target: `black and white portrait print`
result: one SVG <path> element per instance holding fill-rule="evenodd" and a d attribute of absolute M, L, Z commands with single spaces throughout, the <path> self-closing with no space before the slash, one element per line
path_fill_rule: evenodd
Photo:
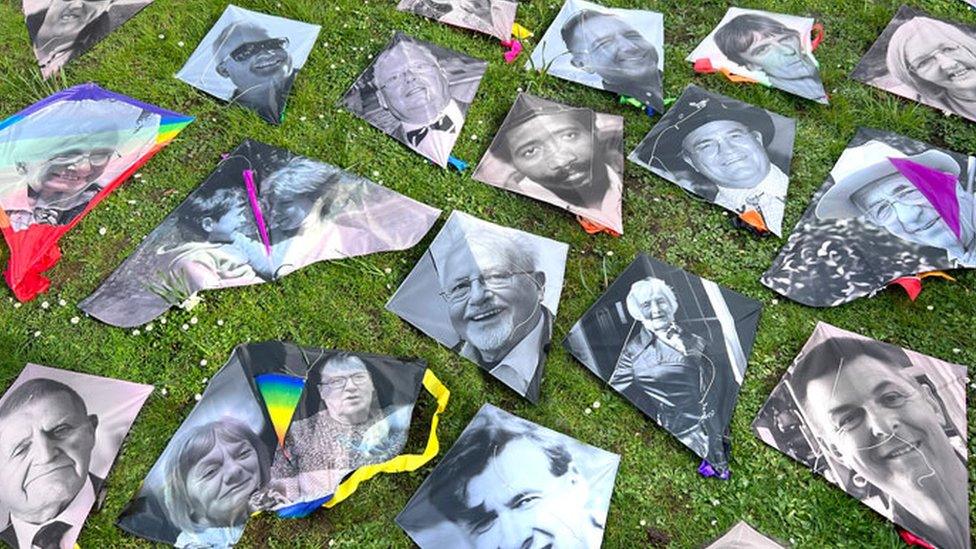
<path fill-rule="evenodd" d="M 974 216 L 974 179 L 976 159 L 945 150 L 889 132 L 861 128 L 850 142 L 780 253 L 761 279 L 766 286 L 802 304 L 824 307 L 840 305 L 860 297 L 872 295 L 897 278 L 935 270 L 976 266 L 976 220 Z"/>
<path fill-rule="evenodd" d="M 551 101 L 521 92 L 517 98 L 486 153 L 473 173 L 474 179 L 561 207 L 592 223 L 609 229 L 620 235 L 623 231 L 621 208 L 623 185 L 623 118 Z"/>
<path fill-rule="evenodd" d="M 629 156 L 630 160 L 689 191 L 744 217 L 757 214 L 767 230 L 779 236 L 781 232 L 795 135 L 795 121 L 755 106 L 690 85 Z"/>
<path fill-rule="evenodd" d="M 686 60 L 693 63 L 706 58 L 715 70 L 726 69 L 733 74 L 750 78 L 798 96 L 825 104 L 828 100 L 819 72 L 819 65 L 813 54 L 814 47 L 811 35 L 815 23 L 815 19 L 764 11 L 731 7 L 717 26 L 693 51 Z"/>
<path fill-rule="evenodd" d="M 503 547 L 543 547 L 588 549 L 600 547 L 620 456 L 587 444 L 485 404 L 395 520 L 420 548 L 461 547 L 492 549 Z"/>
<path fill-rule="evenodd" d="M 538 402 L 544 362 L 549 349 L 553 325 L 563 284 L 568 245 L 521 231 L 493 224 L 455 210 L 430 246 L 385 307 L 442 344 L 475 363 L 506 385 L 534 403 Z"/>
<path fill-rule="evenodd" d="M 564 79 L 637 99 L 659 112 L 664 111 L 662 75 L 664 67 L 664 19 L 662 14 L 653 11 L 610 8 L 583 0 L 567 0 L 533 51 L 525 68 L 545 71 Z"/>
<path fill-rule="evenodd" d="M 237 103 L 254 111 L 262 118 L 272 124 L 280 124 L 283 120 L 287 99 L 297 73 L 304 65 L 312 49 L 320 30 L 320 26 L 268 15 L 229 5 L 176 76 L 182 81 L 221 99 Z"/>
<path fill-rule="evenodd" d="M 809 460 L 803 463 L 885 517 L 937 547 L 947 549 L 962 549 L 970 547 L 967 458 L 966 391 L 966 368 L 820 323 L 755 419 L 752 429 L 761 440 L 793 457 L 799 445 Z M 779 417 L 788 410 L 802 427 L 803 438 L 789 437 L 791 449 L 784 446 Z"/>
<path fill-rule="evenodd" d="M 22 4 L 30 39 L 43 77 L 47 78 L 58 72 L 66 63 L 84 53 L 151 3 L 154 0 L 23 0 Z"/>
<path fill-rule="evenodd" d="M 755 529 L 744 521 L 740 521 L 721 537 L 705 547 L 704 549 L 785 549 L 785 546 L 778 543 Z"/>
<path fill-rule="evenodd" d="M 640 254 L 572 328 L 563 343 L 564 347 L 597 376 L 607 382 L 633 404 L 720 472 L 727 471 L 729 466 L 729 424 L 754 340 L 761 310 L 759 302 L 684 271 Z"/>
<path fill-rule="evenodd" d="M 60 549 L 73 547 L 90 511 L 101 507 L 105 494 L 105 481 L 123 441 L 143 404 L 153 390 L 151 386 L 28 364 L 0 400 L 0 469 L 0 542 L 13 549 Z"/>
<path fill-rule="evenodd" d="M 494 36 L 502 40 L 510 40 L 518 6 L 517 0 L 400 0 L 397 9 L 417 14 L 444 23 Z"/>
<path fill-rule="evenodd" d="M 347 92 L 342 101 L 342 106 L 441 167 L 445 167 L 463 125 L 467 111 L 473 101 L 487 66 L 487 62 L 397 32 Z"/>
<path fill-rule="evenodd" d="M 171 306 L 184 304 L 200 291 L 250 285 L 275 280 L 311 263 L 412 247 L 427 233 L 441 212 L 342 169 L 248 139 L 222 160 L 216 170 L 143 241 L 138 248 L 94 293 L 80 304 L 83 310 L 109 324 L 124 327 L 139 326 L 159 316 Z M 247 191 L 244 172 L 251 172 L 263 223 L 259 223 Z"/>
<path fill-rule="evenodd" d="M 976 121 L 976 27 L 934 18 L 903 5 L 875 43 L 858 64 L 851 77 L 867 84 L 959 116 Z"/>

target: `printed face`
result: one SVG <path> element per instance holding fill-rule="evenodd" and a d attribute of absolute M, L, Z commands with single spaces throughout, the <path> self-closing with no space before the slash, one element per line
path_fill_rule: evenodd
<path fill-rule="evenodd" d="M 358 424 L 364 422 L 368 417 L 375 390 L 371 377 L 365 365 L 359 358 L 350 357 L 344 360 L 328 362 L 323 371 L 319 387 L 320 394 L 330 416 L 339 421 L 349 424 Z"/>
<path fill-rule="evenodd" d="M 647 83 L 657 71 L 658 51 L 639 32 L 615 15 L 606 14 L 584 19 L 577 27 L 573 35 L 572 43 L 568 45 L 575 65 L 582 69 L 599 75 L 604 81 L 614 83 Z"/>
<path fill-rule="evenodd" d="M 731 120 L 717 120 L 704 125 L 689 133 L 682 142 L 685 161 L 700 173 L 718 186 L 743 189 L 755 187 L 766 177 L 770 168 L 770 163 L 759 132 L 751 130 L 739 122 Z"/>
<path fill-rule="evenodd" d="M 906 48 L 906 60 L 909 70 L 919 78 L 943 88 L 951 95 L 973 96 L 976 92 L 976 53 L 948 38 L 934 34 L 921 33 L 913 37 Z"/>
<path fill-rule="evenodd" d="M 958 244 L 958 239 L 938 212 L 916 186 L 900 174 L 896 173 L 877 180 L 865 186 L 851 196 L 852 202 L 861 210 L 868 221 L 900 238 L 917 244 L 948 249 Z"/>
<path fill-rule="evenodd" d="M 37 167 L 37 172 L 30 185 L 37 197 L 37 205 L 43 206 L 56 204 L 63 201 L 68 202 L 98 180 L 116 154 L 117 132 L 104 132 L 87 137 L 83 140 L 75 140 L 63 142 L 53 150 L 48 158 Z"/>
<path fill-rule="evenodd" d="M 50 51 L 62 45 L 71 44 L 86 26 L 93 22 L 110 8 L 113 0 L 52 0 L 49 5 L 37 34 L 36 43 L 41 51 Z"/>
<path fill-rule="evenodd" d="M 208 240 L 211 242 L 233 242 L 236 236 L 247 221 L 246 214 L 246 208 L 243 199 L 233 204 L 221 217 L 215 219 L 207 217 L 202 220 L 204 230 L 208 232 Z"/>
<path fill-rule="evenodd" d="M 0 477 L 0 501 L 13 515 L 29 522 L 37 523 L 44 522 L 58 515 L 75 497 L 88 477 L 91 454 L 94 447 L 97 418 L 89 415 L 63 391 L 30 400 L 0 424 L 0 463 L 3 473 Z"/>
<path fill-rule="evenodd" d="M 505 141 L 514 166 L 525 177 L 555 191 L 582 192 L 593 183 L 592 173 L 593 169 L 594 143 L 591 128 L 583 126 L 573 113 L 561 113 L 552 115 L 539 116 L 508 131 L 505 136 Z"/>
<path fill-rule="evenodd" d="M 247 517 L 249 497 L 260 487 L 261 479 L 260 462 L 256 450 L 248 440 L 229 436 L 218 431 L 214 447 L 188 471 L 186 482 L 188 495 L 194 500 L 195 508 L 203 509 L 209 523 L 214 526 L 227 526 L 241 523 Z"/>
<path fill-rule="evenodd" d="M 827 376 L 810 381 L 807 390 L 807 408 L 820 433 L 836 455 L 867 480 L 901 502 L 935 488 L 946 469 L 960 466 L 942 424 L 944 417 L 937 401 L 928 387 L 920 386 L 899 375 L 894 366 L 863 355 L 842 364 L 836 377 Z"/>
<path fill-rule="evenodd" d="M 645 299 L 639 302 L 639 306 L 645 323 L 649 323 L 651 328 L 655 330 L 666 330 L 674 321 L 674 310 L 670 302 L 667 297 L 658 292 L 654 292 Z"/>
<path fill-rule="evenodd" d="M 557 478 L 550 470 L 550 461 L 544 451 L 523 437 L 509 442 L 499 453 L 492 456 L 482 473 L 472 478 L 467 484 L 466 501 L 468 508 L 483 506 L 484 518 L 469 527 L 475 547 L 487 549 L 508 548 L 583 548 L 589 546 L 588 529 L 594 527 L 592 519 L 584 508 L 589 494 L 585 481 L 573 468 Z"/>
<path fill-rule="evenodd" d="M 764 35 L 757 32 L 753 36 L 753 41 L 749 48 L 740 54 L 747 62 L 747 66 L 752 70 L 759 70 L 771 77 L 787 80 L 810 78 L 818 74 L 816 65 L 804 54 L 799 34 L 795 33 Z"/>
<path fill-rule="evenodd" d="M 293 64 L 291 56 L 286 48 L 288 44 L 287 38 L 271 38 L 264 30 L 254 27 L 237 27 L 227 39 L 227 43 L 220 51 L 223 57 L 218 60 L 217 73 L 231 80 L 239 93 L 243 93 L 249 90 L 278 84 L 293 73 Z"/>
<path fill-rule="evenodd" d="M 426 52 L 422 53 L 420 46 L 405 47 L 401 41 L 382 56 L 374 66 L 374 83 L 378 90 L 378 97 L 382 106 L 387 109 L 400 121 L 417 124 L 431 123 L 442 114 L 451 99 L 449 86 L 446 78 L 439 66 Z"/>

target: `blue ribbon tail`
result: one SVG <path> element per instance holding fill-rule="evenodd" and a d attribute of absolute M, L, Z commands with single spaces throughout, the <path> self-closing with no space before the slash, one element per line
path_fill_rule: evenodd
<path fill-rule="evenodd" d="M 464 172 L 468 168 L 468 164 L 462 160 L 452 155 L 448 159 L 448 164 L 453 167 L 459 172 Z"/>
<path fill-rule="evenodd" d="M 332 498 L 331 494 L 328 496 L 312 501 L 299 503 L 280 509 L 276 513 L 281 518 L 294 519 L 306 517 L 318 509 Z"/>

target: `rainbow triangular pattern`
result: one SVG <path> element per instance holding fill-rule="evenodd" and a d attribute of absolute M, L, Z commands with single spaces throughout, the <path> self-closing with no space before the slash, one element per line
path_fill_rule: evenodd
<path fill-rule="evenodd" d="M 255 382 L 263 399 L 280 445 L 284 447 L 284 439 L 303 391 L 305 380 L 300 377 L 277 373 L 268 373 L 255 376 Z"/>

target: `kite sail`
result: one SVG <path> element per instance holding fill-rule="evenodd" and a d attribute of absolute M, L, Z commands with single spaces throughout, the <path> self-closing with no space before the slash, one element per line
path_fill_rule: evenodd
<path fill-rule="evenodd" d="M 391 40 L 353 84 L 342 99 L 342 105 L 352 113 L 441 167 L 446 167 L 453 148 L 487 67 L 487 62 L 396 32 Z"/>
<path fill-rule="evenodd" d="M 755 106 L 690 85 L 629 156 L 631 161 L 693 193 L 736 214 L 737 219 L 761 234 L 781 235 L 795 135 L 795 121 Z"/>
<path fill-rule="evenodd" d="M 567 0 L 533 51 L 525 68 L 543 71 L 569 81 L 633 98 L 659 112 L 664 112 L 662 75 L 664 68 L 664 17 L 660 13 L 644 10 L 610 8 L 583 0 Z"/>
<path fill-rule="evenodd" d="M 172 306 L 186 303 L 199 291 L 270 282 L 315 262 L 411 248 L 427 233 L 441 212 L 342 169 L 248 139 L 221 161 L 217 169 L 141 243 L 134 253 L 92 294 L 79 305 L 86 312 L 108 324 L 123 327 L 139 326 L 156 318 Z"/>
<path fill-rule="evenodd" d="M 840 329 L 820 322 L 753 422 L 753 430 L 761 440 L 819 474 L 889 520 L 939 549 L 962 549 L 970 547 L 970 515 L 968 502 L 966 368 Z"/>
<path fill-rule="evenodd" d="M 57 263 L 61 256 L 57 242 L 103 199 L 173 139 L 193 118 L 147 104 L 88 83 L 62 90 L 0 122 L 0 228 L 11 252 L 4 278 L 18 300 L 27 301 L 50 288 L 50 281 L 42 274 Z"/>
<path fill-rule="evenodd" d="M 505 547 L 599 548 L 601 544 L 620 456 L 584 443 L 506 412 L 486 403 L 474 417 L 451 448 L 396 518 L 397 523 L 421 549 L 453 547 L 492 548 Z"/>
<path fill-rule="evenodd" d="M 438 450 L 436 427 L 439 415 L 445 409 L 450 394 L 422 361 L 307 347 L 274 341 L 237 346 L 227 363 L 212 377 L 202 397 L 181 425 L 119 519 L 118 526 L 135 535 L 179 547 L 227 547 L 237 542 L 251 513 L 271 510 L 286 518 L 305 516 L 320 507 L 333 507 L 353 493 L 360 483 L 378 474 L 416 470 L 435 456 Z M 266 398 L 270 374 L 306 380 L 282 444 L 276 435 L 278 411 L 286 411 L 285 402 Z M 400 454 L 407 441 L 413 410 L 422 387 L 438 401 L 431 420 L 429 438 L 421 455 Z M 283 392 L 291 402 L 295 384 L 290 383 Z"/>
<path fill-rule="evenodd" d="M 778 543 L 756 530 L 744 521 L 740 521 L 721 537 L 705 547 L 704 549 L 786 549 L 785 546 Z"/>
<path fill-rule="evenodd" d="M 621 208 L 623 185 L 623 117 L 561 104 L 521 92 L 473 174 L 474 179 L 555 205 L 575 214 L 587 232 L 606 232 L 619 236 L 623 231 Z"/>
<path fill-rule="evenodd" d="M 439 22 L 483 33 L 506 41 L 511 38 L 518 5 L 516 0 L 400 0 L 397 10 L 411 12 Z"/>
<path fill-rule="evenodd" d="M 550 347 L 552 328 L 563 284 L 568 245 L 528 233 L 490 223 L 455 210 L 427 250 L 385 307 L 440 343 L 473 362 L 512 389 L 534 403 L 538 402 L 544 363 Z"/>
<path fill-rule="evenodd" d="M 698 72 L 723 72 L 734 82 L 757 82 L 826 105 L 828 100 L 819 71 L 819 64 L 813 54 L 823 37 L 823 28 L 814 19 L 764 11 L 731 7 L 717 26 L 686 58 Z"/>
<path fill-rule="evenodd" d="M 762 307 L 759 302 L 684 271 L 640 254 L 571 329 L 563 343 L 564 348 L 596 375 L 608 383 L 645 414 L 671 433 L 706 462 L 700 469 L 704 475 L 728 478 L 730 451 L 729 426 L 755 338 Z"/>
<path fill-rule="evenodd" d="M 831 307 L 874 294 L 899 278 L 948 269 L 976 267 L 976 219 L 975 196 L 976 158 L 952 152 L 890 132 L 861 128 L 846 148 L 773 264 L 760 279 L 763 284 L 791 299 L 814 307 Z"/>
<path fill-rule="evenodd" d="M 0 429 L 4 449 L 0 454 L 3 477 L 0 481 L 0 506 L 3 510 L 3 520 L 0 524 L 0 542 L 13 549 L 76 547 L 75 543 L 90 511 L 99 509 L 104 501 L 106 480 L 124 440 L 143 405 L 153 390 L 152 386 L 84 374 L 32 364 L 28 364 L 0 400 Z"/>
<path fill-rule="evenodd" d="M 229 5 L 175 77 L 190 85 L 226 101 L 239 104 L 254 111 L 267 122 L 277 125 L 283 122 L 287 100 L 294 81 L 310 54 L 321 28 L 320 26 L 268 15 Z"/>

